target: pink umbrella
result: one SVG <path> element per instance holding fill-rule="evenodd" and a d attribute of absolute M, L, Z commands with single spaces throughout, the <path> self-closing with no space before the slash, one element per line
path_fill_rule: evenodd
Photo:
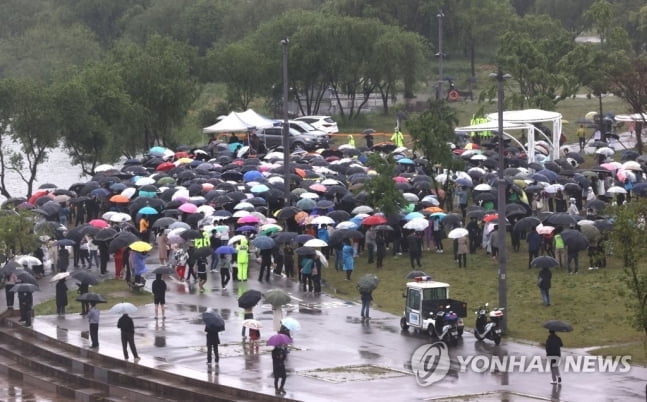
<path fill-rule="evenodd" d="M 539 224 L 536 228 L 537 233 L 543 235 L 548 235 L 552 233 L 555 229 L 553 226 L 546 226 Z"/>
<path fill-rule="evenodd" d="M 179 206 L 178 209 L 183 212 L 191 214 L 196 212 L 198 208 L 197 205 L 190 203 L 187 202 Z"/>
<path fill-rule="evenodd" d="M 400 183 L 409 182 L 409 179 L 405 177 L 397 176 L 398 177 L 394 177 L 393 179 L 396 183 Z"/>
<path fill-rule="evenodd" d="M 326 192 L 327 190 L 326 186 L 323 186 L 325 185 L 318 183 L 316 183 L 309 186 L 309 189 L 316 192 Z"/>
<path fill-rule="evenodd" d="M 101 229 L 110 227 L 110 224 L 104 220 L 102 219 L 94 219 L 90 221 L 89 220 L 89 225 L 96 227 Z"/>
<path fill-rule="evenodd" d="M 253 215 L 249 215 L 241 217 L 237 221 L 237 223 L 242 224 L 253 224 L 261 222 L 259 221 L 261 220 L 257 217 Z"/>
<path fill-rule="evenodd" d="M 604 163 L 599 166 L 601 167 L 608 170 L 614 171 L 622 167 L 622 166 L 623 165 L 618 162 L 607 162 L 609 163 Z"/>

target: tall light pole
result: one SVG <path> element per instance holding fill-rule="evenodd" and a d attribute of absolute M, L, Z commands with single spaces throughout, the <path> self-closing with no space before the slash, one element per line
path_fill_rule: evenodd
<path fill-rule="evenodd" d="M 288 104 L 289 100 L 288 85 L 288 50 L 289 40 L 287 37 L 281 40 L 283 59 L 282 67 L 283 77 L 283 121 L 282 137 L 283 151 L 284 175 L 284 190 L 285 194 L 284 196 L 285 206 L 289 205 L 290 183 L 289 156 L 290 152 L 289 135 L 289 121 Z"/>
<path fill-rule="evenodd" d="M 439 76 L 437 94 L 437 99 L 442 99 L 443 77 L 443 22 L 444 14 L 441 9 L 436 16 L 438 20 L 438 51 L 437 55 L 439 58 Z"/>
<path fill-rule="evenodd" d="M 498 279 L 499 307 L 507 308 L 507 267 L 506 244 L 506 218 L 505 214 L 506 198 L 506 183 L 504 177 L 504 171 L 505 167 L 504 158 L 503 110 L 504 104 L 504 81 L 512 77 L 508 74 L 504 74 L 499 67 L 497 73 L 490 74 L 490 77 L 496 79 L 498 84 L 497 93 L 498 133 L 498 182 L 497 186 L 498 194 L 497 200 L 498 228 L 497 232 L 498 238 L 498 260 L 499 264 L 498 271 Z M 507 320 L 505 315 L 502 322 L 502 330 L 507 330 Z"/>

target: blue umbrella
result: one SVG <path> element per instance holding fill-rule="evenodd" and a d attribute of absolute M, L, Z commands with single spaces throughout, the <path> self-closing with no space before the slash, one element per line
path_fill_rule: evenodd
<path fill-rule="evenodd" d="M 57 240 L 56 243 L 59 246 L 72 246 L 76 244 L 76 241 L 75 241 L 71 239 L 59 239 L 61 240 Z"/>
<path fill-rule="evenodd" d="M 414 161 L 409 158 L 401 158 L 397 160 L 397 163 L 401 164 L 414 165 L 415 163 Z"/>
<path fill-rule="evenodd" d="M 303 198 L 296 203 L 296 207 L 303 210 L 311 210 L 315 208 L 316 204 L 314 200 L 307 198 Z"/>
<path fill-rule="evenodd" d="M 467 187 L 472 187 L 473 185 L 473 183 L 469 180 L 465 178 L 460 178 L 456 180 L 456 183 L 462 186 Z"/>
<path fill-rule="evenodd" d="M 166 152 L 166 148 L 158 146 L 156 146 L 149 149 L 148 154 L 152 156 L 163 156 L 165 153 Z"/>
<path fill-rule="evenodd" d="M 256 170 L 250 170 L 243 175 L 243 180 L 244 182 L 257 181 L 261 179 L 263 179 L 263 177 L 262 173 Z"/>
<path fill-rule="evenodd" d="M 271 238 L 267 236 L 257 236 L 252 242 L 253 245 L 259 249 L 263 250 L 267 249 L 271 249 L 276 245 L 275 241 Z"/>
<path fill-rule="evenodd" d="M 102 197 L 106 197 L 111 194 L 109 190 L 105 188 L 97 188 L 93 190 L 90 193 L 91 196 Z"/>
<path fill-rule="evenodd" d="M 158 214 L 158 211 L 154 208 L 149 206 L 145 206 L 138 211 L 138 214 L 145 215 L 153 215 Z"/>
<path fill-rule="evenodd" d="M 156 192 L 142 191 L 140 190 L 138 194 L 139 194 L 139 197 L 144 198 L 154 198 L 158 195 L 157 194 Z"/>
<path fill-rule="evenodd" d="M 114 184 L 110 185 L 110 189 L 113 191 L 118 192 L 122 191 L 127 188 L 126 184 L 118 182 L 119 183 L 112 183 Z"/>
<path fill-rule="evenodd" d="M 416 218 L 424 218 L 424 216 L 422 213 L 416 212 L 409 212 L 404 218 L 404 220 L 409 221 Z"/>
<path fill-rule="evenodd" d="M 228 245 L 223 245 L 225 246 L 219 246 L 215 251 L 216 254 L 234 254 L 236 253 L 236 249 L 235 248 Z"/>
<path fill-rule="evenodd" d="M 269 191 L 270 189 L 269 187 L 263 184 L 259 184 L 254 186 L 249 190 L 253 193 L 263 193 Z"/>
<path fill-rule="evenodd" d="M 238 232 L 252 232 L 250 231 L 256 232 L 257 230 L 257 228 L 253 226 L 247 225 L 239 227 L 235 230 Z"/>
<path fill-rule="evenodd" d="M 442 212 L 435 212 L 431 214 L 430 213 L 430 218 L 436 218 L 434 217 L 440 218 L 438 219 L 442 221 L 445 218 L 447 214 Z"/>

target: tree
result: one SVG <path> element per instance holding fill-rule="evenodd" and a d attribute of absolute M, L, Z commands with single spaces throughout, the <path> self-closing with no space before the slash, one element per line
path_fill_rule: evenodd
<path fill-rule="evenodd" d="M 583 16 L 587 23 L 595 29 L 600 39 L 600 43 L 604 48 L 605 46 L 614 22 L 614 12 L 612 4 L 606 0 L 596 0 L 589 8 L 589 9 L 585 11 Z"/>
<path fill-rule="evenodd" d="M 610 232 L 610 238 L 614 250 L 617 250 L 617 254 L 623 258 L 624 264 L 625 279 L 631 296 L 627 303 L 631 313 L 631 321 L 634 327 L 647 333 L 647 268 L 644 263 L 647 256 L 647 248 L 643 247 L 647 239 L 647 200 L 639 198 L 628 203 L 614 208 L 615 222 L 614 230 Z"/>
<path fill-rule="evenodd" d="M 393 178 L 396 174 L 396 164 L 391 155 L 383 156 L 377 153 L 371 153 L 368 158 L 367 165 L 375 170 L 377 174 L 372 176 L 364 185 L 361 190 L 367 194 L 367 204 L 376 206 L 385 216 L 398 215 L 407 203 L 403 196 L 402 192 L 399 191 Z"/>
<path fill-rule="evenodd" d="M 166 37 L 154 35 L 142 46 L 127 41 L 118 43 L 113 54 L 114 60 L 119 66 L 121 75 L 132 101 L 142 114 L 140 133 L 144 133 L 138 150 L 144 150 L 154 145 L 173 146 L 180 141 L 174 137 L 174 130 L 180 127 L 191 106 L 199 94 L 199 88 L 195 74 L 197 55 L 195 49 Z"/>
<path fill-rule="evenodd" d="M 38 237 L 32 230 L 35 217 L 33 212 L 27 211 L 20 211 L 16 212 L 12 211 L 11 213 L 5 213 L 0 216 L 0 251 L 7 256 L 32 253 L 40 244 Z"/>

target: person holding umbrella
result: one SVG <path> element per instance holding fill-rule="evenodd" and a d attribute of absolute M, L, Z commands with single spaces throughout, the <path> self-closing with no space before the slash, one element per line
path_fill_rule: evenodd
<path fill-rule="evenodd" d="M 314 288 L 313 289 L 312 277 L 314 266 L 314 255 L 304 255 L 301 260 L 301 267 L 300 271 L 302 275 L 303 291 L 306 292 L 312 292 Z"/>
<path fill-rule="evenodd" d="M 6 275 L 5 284 L 5 289 L 6 301 L 7 309 L 13 310 L 14 306 L 14 297 L 15 293 L 11 291 L 11 290 L 17 281 L 17 277 L 15 272 L 11 272 Z"/>
<path fill-rule="evenodd" d="M 26 327 L 31 327 L 32 323 L 32 317 L 33 297 L 32 293 L 28 291 L 18 291 L 18 297 L 20 312 L 20 321 L 24 323 Z"/>
<path fill-rule="evenodd" d="M 373 299 L 372 294 L 372 289 L 366 288 L 361 288 L 360 286 L 359 290 L 361 298 L 362 303 L 361 312 L 361 317 L 363 318 L 370 319 L 369 312 L 369 310 L 370 304 Z"/>
<path fill-rule="evenodd" d="M 156 274 L 156 278 L 152 284 L 152 292 L 154 297 L 155 313 L 155 319 L 159 318 L 158 317 L 158 310 L 161 305 L 162 319 L 165 319 L 165 295 L 167 288 L 166 282 L 162 278 L 162 274 Z"/>
<path fill-rule="evenodd" d="M 129 345 L 134 358 L 135 361 L 141 360 L 137 352 L 134 340 L 134 336 L 135 332 L 134 325 L 132 318 L 126 313 L 124 313 L 117 322 L 117 326 L 121 332 L 121 339 L 124 357 L 127 361 L 129 359 L 128 350 Z"/>
<path fill-rule="evenodd" d="M 546 341 L 546 345 L 545 347 L 547 358 L 550 364 L 551 374 L 552 379 L 551 384 L 561 384 L 561 378 L 559 370 L 559 363 L 561 355 L 561 348 L 563 345 L 561 338 L 557 336 L 554 330 L 549 330 L 549 335 Z"/>
<path fill-rule="evenodd" d="M 58 316 L 61 317 L 65 316 L 65 309 L 68 303 L 68 299 L 67 294 L 68 288 L 66 282 L 66 277 L 62 277 L 64 278 L 58 280 L 55 287 L 56 291 L 56 307 Z"/>
<path fill-rule="evenodd" d="M 95 301 L 90 302 L 91 307 L 87 313 L 87 317 L 89 324 L 89 331 L 91 342 L 90 348 L 98 348 L 99 346 L 98 333 L 100 316 L 100 312 Z"/>
<path fill-rule="evenodd" d="M 286 371 L 285 362 L 287 356 L 286 352 L 284 348 L 280 346 L 275 346 L 272 352 L 273 373 L 274 379 L 274 385 L 276 394 L 285 394 L 284 386 L 286 381 L 287 375 Z M 280 387 L 279 384 L 279 379 L 280 381 Z"/>
<path fill-rule="evenodd" d="M 247 281 L 248 275 L 248 269 L 249 255 L 248 253 L 249 249 L 248 242 L 246 237 L 242 237 L 236 247 L 237 255 L 238 279 L 240 281 Z"/>
<path fill-rule="evenodd" d="M 538 275 L 537 286 L 538 284 L 543 301 L 544 306 L 550 306 L 550 298 L 549 291 L 551 287 L 552 272 L 548 266 L 543 266 Z"/>
<path fill-rule="evenodd" d="M 219 354 L 218 345 L 220 344 L 219 333 L 219 329 L 214 326 L 210 325 L 206 325 L 205 328 L 206 335 L 207 357 L 207 365 L 211 365 L 213 361 L 215 365 L 219 365 Z M 213 359 L 211 358 L 213 354 Z"/>
<path fill-rule="evenodd" d="M 81 296 L 89 292 L 89 283 L 85 281 L 81 281 L 81 282 L 77 284 L 78 289 L 77 290 L 78 294 Z M 88 314 L 89 310 L 89 303 L 86 301 L 81 301 L 81 311 L 80 315 L 84 316 Z"/>

